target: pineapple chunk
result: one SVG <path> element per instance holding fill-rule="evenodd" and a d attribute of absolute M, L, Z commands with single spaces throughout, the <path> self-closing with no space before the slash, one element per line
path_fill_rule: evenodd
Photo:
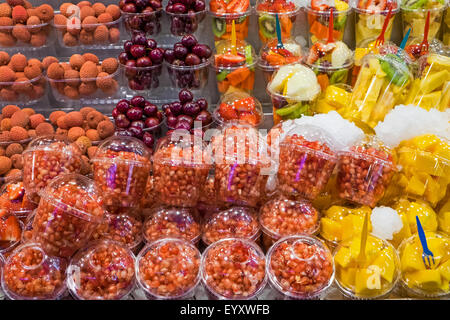
<path fill-rule="evenodd" d="M 439 88 L 442 88 L 445 82 L 449 79 L 450 75 L 449 71 L 445 70 L 444 70 L 431 74 L 421 80 L 420 87 L 420 91 L 424 94 L 428 94 L 434 91 Z"/>

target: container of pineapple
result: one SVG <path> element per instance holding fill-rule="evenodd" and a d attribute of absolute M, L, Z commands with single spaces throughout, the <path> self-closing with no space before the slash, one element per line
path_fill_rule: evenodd
<path fill-rule="evenodd" d="M 443 111 L 450 107 L 450 57 L 449 57 L 435 53 L 431 53 L 420 58 L 418 62 L 420 68 L 418 77 L 413 80 L 409 93 L 406 100 L 406 104 L 413 104 L 429 110 L 433 108 Z"/>
<path fill-rule="evenodd" d="M 423 251 L 419 236 L 416 234 L 409 238 L 403 241 L 399 248 L 399 252 L 401 264 L 401 283 L 406 290 L 408 295 L 427 298 L 443 296 L 450 293 L 450 239 L 446 236 L 440 233 L 425 231 L 428 248 L 433 254 L 434 258 L 434 264 L 432 260 L 430 265 L 426 266 L 422 257 Z"/>
<path fill-rule="evenodd" d="M 385 54 L 369 54 L 364 57 L 360 71 L 353 90 L 352 100 L 345 112 L 345 118 L 356 118 L 366 123 L 371 127 L 375 127 L 378 122 L 383 120 L 386 114 L 397 105 L 401 104 L 405 101 L 413 79 L 412 74 L 407 62 L 403 56 L 390 53 Z"/>

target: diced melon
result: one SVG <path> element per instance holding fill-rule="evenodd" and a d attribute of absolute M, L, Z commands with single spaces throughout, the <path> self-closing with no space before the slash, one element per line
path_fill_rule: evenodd
<path fill-rule="evenodd" d="M 405 246 L 402 252 L 401 259 L 401 268 L 403 272 L 408 272 L 413 271 L 424 270 L 426 269 L 422 259 L 422 252 L 421 248 L 417 246 L 418 245 L 413 243 L 409 243 L 405 245 Z"/>
<path fill-rule="evenodd" d="M 321 235 L 326 239 L 332 241 L 338 241 L 342 240 L 342 229 L 343 231 L 342 225 L 340 221 L 335 221 L 325 217 L 321 219 Z"/>
<path fill-rule="evenodd" d="M 381 271 L 381 275 L 383 279 L 390 283 L 394 280 L 393 279 L 395 272 L 395 255 L 392 247 L 390 246 L 382 250 L 372 263 L 372 264 L 377 266 L 379 267 Z"/>
<path fill-rule="evenodd" d="M 410 179 L 407 186 L 405 190 L 406 192 L 421 196 L 424 194 L 426 187 L 424 183 L 419 179 L 417 175 L 413 175 Z"/>
<path fill-rule="evenodd" d="M 343 268 L 347 268 L 350 264 L 352 260 L 351 261 L 351 256 L 350 249 L 345 247 L 341 247 L 335 256 L 335 260 L 336 264 L 338 264 Z"/>

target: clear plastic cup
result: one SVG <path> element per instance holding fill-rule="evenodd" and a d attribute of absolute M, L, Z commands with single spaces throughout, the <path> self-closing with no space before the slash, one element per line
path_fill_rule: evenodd
<path fill-rule="evenodd" d="M 66 282 L 65 284 L 67 263 L 65 259 L 60 258 L 49 255 L 36 243 L 31 242 L 22 245 L 16 249 L 6 261 L 1 280 L 3 290 L 9 299 L 16 300 L 54 300 L 60 298 L 64 293 L 66 289 Z"/>
<path fill-rule="evenodd" d="M 335 143 L 333 139 L 327 132 L 318 127 L 310 125 L 301 125 L 289 131 L 281 142 L 280 147 L 279 165 L 277 174 L 278 180 L 278 188 L 280 192 L 289 197 L 298 197 L 306 199 L 313 200 L 320 194 L 327 184 L 336 165 L 338 159 L 336 153 L 333 151 Z"/>
<path fill-rule="evenodd" d="M 45 188 L 52 179 L 62 174 L 69 173 L 76 173 L 80 172 L 81 166 L 81 151 L 76 144 L 70 144 L 68 140 L 55 136 L 45 136 L 36 138 L 30 142 L 27 149 L 23 153 L 23 182 L 27 195 L 31 198 L 36 195 Z"/>
<path fill-rule="evenodd" d="M 206 16 L 206 10 L 196 12 L 180 14 L 181 13 L 171 13 L 164 10 L 169 20 L 170 24 L 170 31 L 172 35 L 177 36 L 182 36 L 195 33 Z"/>
<path fill-rule="evenodd" d="M 154 192 L 154 180 L 153 175 L 149 175 L 146 185 L 144 195 L 141 200 L 140 208 L 145 209 L 150 208 L 156 203 L 156 199 L 153 190 Z"/>
<path fill-rule="evenodd" d="M 413 79 L 407 60 L 392 53 L 386 54 L 369 54 L 364 57 L 361 69 L 355 84 L 351 103 L 349 108 L 346 113 L 347 117 L 355 118 L 367 123 L 370 127 L 375 127 L 378 122 L 384 120 L 385 115 L 398 104 L 404 103 Z"/>
<path fill-rule="evenodd" d="M 97 240 L 104 239 L 118 242 L 126 246 L 130 250 L 136 254 L 142 242 L 142 231 L 143 223 L 141 217 L 137 214 L 134 213 L 134 209 L 116 214 L 106 213 L 104 219 L 100 225 L 98 225 L 91 238 Z"/>
<path fill-rule="evenodd" d="M 318 298 L 330 287 L 333 282 L 335 272 L 333 258 L 329 249 L 316 237 L 301 235 L 295 235 L 280 239 L 272 246 L 267 254 L 267 261 L 266 268 L 270 283 L 275 290 L 282 294 L 285 298 L 292 299 L 313 299 Z"/>
<path fill-rule="evenodd" d="M 390 40 L 396 14 L 400 11 L 400 7 L 399 0 L 389 0 L 378 5 L 373 5 L 371 1 L 359 1 L 354 8 L 355 12 L 355 32 L 356 46 L 359 46 L 361 42 L 367 41 L 368 39 L 375 40 L 381 32 L 386 18 L 390 7 L 391 9 L 391 17 L 383 37 L 387 40 Z"/>
<path fill-rule="evenodd" d="M 258 68 L 262 70 L 264 78 L 266 84 L 270 81 L 273 75 L 281 66 L 294 63 L 301 62 L 304 53 L 301 45 L 292 39 L 283 39 L 284 48 L 281 49 L 277 48 L 278 42 L 275 38 L 274 40 L 270 40 L 261 48 L 260 53 L 258 60 Z"/>
<path fill-rule="evenodd" d="M 396 166 L 390 149 L 384 146 L 381 142 L 367 136 L 367 139 L 359 144 L 351 147 L 349 151 L 344 151 L 339 153 L 339 159 L 337 181 L 339 196 L 344 199 L 352 201 L 358 204 L 369 206 L 373 208 L 383 196 L 386 189 L 391 181 L 393 175 L 396 170 Z"/>
<path fill-rule="evenodd" d="M 330 17 L 330 6 L 325 4 L 326 8 L 321 8 L 324 10 L 320 10 L 311 4 L 317 1 L 309 1 L 308 5 L 305 8 L 308 20 L 309 40 L 311 46 L 318 41 L 326 41 L 328 38 L 328 33 Z M 352 9 L 345 1 L 337 0 L 333 0 L 334 4 L 333 17 L 333 39 L 336 41 L 342 41 L 344 37 L 344 33 L 346 28 L 346 24 L 350 13 Z"/>
<path fill-rule="evenodd" d="M 94 181 L 79 174 L 66 174 L 52 180 L 50 184 L 40 193 L 41 199 L 34 218 L 32 236 L 33 240 L 41 245 L 43 250 L 50 255 L 67 258 L 72 256 L 75 252 L 86 244 L 97 227 L 102 221 L 105 211 L 102 206 L 103 204 L 99 191 L 94 184 Z"/>
<path fill-rule="evenodd" d="M 23 81 L 19 79 L 21 81 L 5 82 L 0 82 L 0 101 L 4 104 L 8 104 L 31 105 L 39 102 L 43 99 L 46 94 L 46 87 L 47 83 L 45 77 L 41 74 L 35 78 Z"/>
<path fill-rule="evenodd" d="M 126 30 L 131 35 L 138 32 L 145 32 L 149 36 L 155 36 L 161 32 L 161 19 L 163 10 L 162 8 L 155 11 L 149 12 L 135 13 L 121 12 Z"/>
<path fill-rule="evenodd" d="M 211 166 L 208 155 L 205 151 L 205 144 L 200 139 L 196 138 L 192 135 L 185 135 L 178 137 L 173 134 L 160 140 L 156 151 L 153 157 L 153 163 L 154 191 L 158 202 L 165 205 L 184 207 L 196 207 L 199 198 L 201 189 L 205 183 Z"/>
<path fill-rule="evenodd" d="M 7 212 L 0 208 L 0 254 L 6 259 L 11 253 L 20 243 L 24 230 L 24 223 L 15 216 Z"/>
<path fill-rule="evenodd" d="M 106 76 L 80 79 L 80 77 L 75 78 L 55 79 L 50 78 L 47 73 L 45 77 L 50 85 L 53 97 L 60 103 L 79 102 L 90 102 L 93 100 L 106 100 L 116 98 L 118 98 L 119 84 L 119 70 L 116 70 L 115 72 Z M 100 61 L 98 65 L 102 65 Z"/>
<path fill-rule="evenodd" d="M 275 242 L 284 237 L 299 234 L 306 234 L 311 235 L 316 234 L 319 230 L 319 213 L 312 205 L 312 204 L 304 200 L 291 200 L 282 196 L 276 196 L 264 204 L 263 205 L 260 210 L 259 221 L 262 231 L 262 238 L 263 248 L 267 251 Z"/>
<path fill-rule="evenodd" d="M 117 242 L 109 240 L 105 240 L 92 243 L 85 248 L 81 250 L 73 257 L 67 270 L 67 286 L 71 294 L 75 299 L 82 300 L 116 300 L 125 299 L 131 292 L 134 288 L 135 280 L 135 256 L 126 246 Z"/>
<path fill-rule="evenodd" d="M 331 111 L 336 111 L 343 116 L 347 107 L 350 104 L 352 96 L 352 87 L 346 84 L 335 84 L 333 85 L 329 85 L 326 89 L 322 94 L 318 100 L 314 110 L 315 113 L 327 113 Z"/>
<path fill-rule="evenodd" d="M 265 44 L 271 40 L 277 38 L 276 29 L 276 21 L 275 14 L 278 14 L 281 31 L 281 37 L 284 39 L 293 38 L 296 27 L 297 16 L 298 16 L 301 8 L 292 1 L 286 0 L 284 4 L 280 2 L 275 3 L 273 1 L 263 0 L 258 0 L 255 7 L 256 12 L 258 19 L 258 25 L 259 37 L 262 43 Z"/>
<path fill-rule="evenodd" d="M 224 126 L 220 134 L 213 139 L 211 146 L 215 161 L 215 187 L 218 203 L 255 207 L 259 202 L 264 193 L 266 183 L 272 164 L 267 156 L 267 146 L 264 139 L 256 129 L 248 125 L 230 123 Z"/>
<path fill-rule="evenodd" d="M 10 26 L 0 26 L 0 48 L 3 49 L 17 48 L 28 49 L 36 49 L 49 48 L 54 44 L 55 36 L 52 26 L 49 22 L 44 22 L 36 25 L 26 25 L 18 23 Z"/>
<path fill-rule="evenodd" d="M 311 114 L 317 99 L 320 93 L 321 89 L 314 72 L 309 68 L 301 64 L 293 64 L 280 67 L 267 86 L 267 91 L 271 99 L 273 110 L 273 116 L 274 124 L 278 124 L 280 121 L 285 120 L 299 118 L 303 115 L 307 115 Z"/>
<path fill-rule="evenodd" d="M 210 299 L 221 300 L 248 300 L 257 298 L 261 293 L 265 287 L 267 282 L 265 256 L 261 249 L 253 242 L 244 239 L 236 238 L 225 238 L 210 245 L 203 253 L 201 265 L 201 271 L 202 281 L 206 289 Z"/>
<path fill-rule="evenodd" d="M 222 96 L 213 114 L 215 120 L 220 126 L 228 122 L 240 123 L 247 124 L 251 126 L 257 127 L 262 123 L 264 116 L 262 109 L 262 106 L 259 100 L 245 92 L 239 91 L 235 91 Z"/>
<path fill-rule="evenodd" d="M 412 8 L 405 5 L 406 1 L 403 1 L 401 7 L 403 27 L 403 34 L 406 34 L 407 30 L 411 28 L 410 37 L 411 39 L 416 38 L 423 39 L 424 32 L 424 28 L 426 23 L 428 12 L 430 13 L 430 19 L 428 35 L 428 42 L 437 37 L 440 29 L 443 18 L 444 13 L 446 6 L 445 2 L 441 2 L 437 0 L 431 0 L 425 2 L 425 7 L 417 8 L 412 9 Z"/>
<path fill-rule="evenodd" d="M 358 261 L 359 257 L 358 251 L 360 247 L 360 237 L 356 237 L 349 243 L 342 243 L 336 250 L 334 254 L 334 260 L 336 271 L 336 283 L 345 296 L 355 299 L 375 299 L 385 297 L 395 288 L 400 275 L 400 260 L 396 250 L 391 244 L 386 241 L 369 234 L 367 241 L 366 248 L 366 260 L 362 263 Z"/>
<path fill-rule="evenodd" d="M 82 23 L 77 25 L 75 24 L 70 24 L 70 28 L 65 25 L 56 24 L 53 20 L 52 25 L 56 32 L 59 45 L 64 48 L 74 48 L 72 47 L 95 49 L 105 49 L 112 45 L 118 45 L 121 39 L 122 23 L 122 16 L 113 22 L 88 24 Z M 105 35 L 105 30 L 107 34 Z"/>
<path fill-rule="evenodd" d="M 134 207 L 139 205 L 144 194 L 147 181 L 151 169 L 150 152 L 143 142 L 135 138 L 122 136 L 113 136 L 102 143 L 99 147 L 93 159 L 92 158 L 94 180 L 103 197 L 105 206 L 113 208 L 128 207 Z"/>
<path fill-rule="evenodd" d="M 196 221 L 194 213 L 192 209 L 188 208 L 164 207 L 159 207 L 152 210 L 149 216 L 144 223 L 143 228 L 143 235 L 144 239 L 148 244 L 163 238 L 180 238 L 184 240 L 189 241 L 194 244 L 197 244 L 201 236 L 201 225 Z"/>
<path fill-rule="evenodd" d="M 212 17 L 212 30 L 214 37 L 214 41 L 227 40 L 231 40 L 232 21 L 235 20 L 236 40 L 243 40 L 247 39 L 250 20 L 250 18 L 252 11 L 250 7 L 245 11 L 233 13 L 221 13 L 215 12 L 210 8 L 209 13 Z"/>
<path fill-rule="evenodd" d="M 406 100 L 406 104 L 411 104 L 416 105 L 428 110 L 433 109 L 437 109 L 440 111 L 446 111 L 450 106 L 450 57 L 435 53 L 431 53 L 418 59 L 419 71 L 419 75 L 414 80 L 408 93 Z"/>
<path fill-rule="evenodd" d="M 210 60 L 207 61 L 198 65 L 190 66 L 179 66 L 172 64 L 166 63 L 167 68 L 172 86 L 179 89 L 187 88 L 188 89 L 201 89 L 205 88 L 208 83 Z"/>
<path fill-rule="evenodd" d="M 426 267 L 422 258 L 423 250 L 418 234 L 416 234 L 409 238 L 403 241 L 399 248 L 399 253 L 401 264 L 401 283 L 406 292 L 409 296 L 423 298 L 436 298 L 448 295 L 450 292 L 448 274 L 448 269 L 450 253 L 450 239 L 445 234 L 430 232 L 425 232 L 428 248 L 434 254 L 434 263 L 431 263 L 430 268 Z"/>
<path fill-rule="evenodd" d="M 220 211 L 220 207 L 218 203 L 215 188 L 215 179 L 213 174 L 209 174 L 204 185 L 203 184 L 198 202 L 197 207 L 200 211 L 215 212 Z M 206 218 L 206 216 L 201 214 L 202 218 Z"/>
<path fill-rule="evenodd" d="M 26 219 L 27 216 L 30 215 L 37 206 L 36 204 L 29 199 L 25 191 L 24 185 L 21 179 L 17 179 L 8 182 L 4 184 L 0 191 L 0 207 L 8 212 L 13 215 L 22 220 Z"/>
<path fill-rule="evenodd" d="M 190 242 L 179 239 L 172 238 L 168 238 L 152 242 L 142 249 L 137 258 L 136 263 L 136 276 L 139 287 L 144 290 L 146 296 L 150 299 L 179 300 L 192 298 L 200 281 L 200 271 L 201 255 L 197 248 Z M 164 272 L 159 271 L 164 269 Z"/>
<path fill-rule="evenodd" d="M 162 73 L 162 68 L 163 64 L 154 65 L 147 67 L 139 67 L 127 66 L 120 64 L 119 70 L 120 69 L 122 85 L 127 87 L 131 90 L 139 92 L 143 92 L 144 90 L 148 90 L 155 89 L 159 87 L 160 83 L 159 79 Z"/>
<path fill-rule="evenodd" d="M 230 40 L 223 40 L 216 43 L 216 49 L 214 53 L 214 60 L 212 66 L 215 71 L 218 90 L 221 94 L 238 89 L 239 90 L 247 92 L 252 92 L 254 88 L 255 76 L 255 68 L 257 61 L 257 57 L 252 46 L 243 40 L 237 40 L 236 49 L 236 54 L 232 54 L 232 45 Z"/>
<path fill-rule="evenodd" d="M 207 246 L 222 239 L 233 237 L 245 239 L 252 241 L 256 241 L 260 234 L 260 229 L 258 223 L 256 210 L 245 207 L 232 207 L 232 208 L 213 214 L 206 222 L 203 227 L 203 233 L 202 240 Z"/>

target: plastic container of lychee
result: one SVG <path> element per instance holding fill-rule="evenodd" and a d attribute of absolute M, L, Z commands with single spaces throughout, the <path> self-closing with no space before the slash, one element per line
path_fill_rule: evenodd
<path fill-rule="evenodd" d="M 174 13 L 163 10 L 168 18 L 170 26 L 170 31 L 172 35 L 177 36 L 181 36 L 189 34 L 193 34 L 198 31 L 207 14 L 207 9 L 201 11 L 189 13 Z"/>
<path fill-rule="evenodd" d="M 0 102 L 4 104 L 8 104 L 29 105 L 35 104 L 39 102 L 46 96 L 46 92 L 47 82 L 45 77 L 42 74 L 32 79 L 28 79 L 24 78 L 13 81 L 4 82 L 0 82 Z"/>
<path fill-rule="evenodd" d="M 145 32 L 147 36 L 155 36 L 161 32 L 161 20 L 163 12 L 162 8 L 151 12 L 134 13 L 130 13 L 121 11 L 125 27 L 130 36 L 134 33 L 139 32 Z"/>
<path fill-rule="evenodd" d="M 33 25 L 27 25 L 19 24 L 8 26 L 0 26 L 0 49 L 2 50 L 15 49 L 13 50 L 22 49 L 32 50 L 37 49 L 48 48 L 54 44 L 55 40 L 55 33 L 50 22 L 40 23 Z"/>
<path fill-rule="evenodd" d="M 114 72 L 102 77 L 83 78 L 51 79 L 47 72 L 45 76 L 50 86 L 52 94 L 56 101 L 60 103 L 75 103 L 79 105 L 111 100 L 119 98 L 119 68 Z M 69 63 L 69 61 L 59 62 L 62 63 Z M 97 64 L 101 65 L 102 61 Z"/>
<path fill-rule="evenodd" d="M 79 49 L 83 48 L 88 49 L 107 49 L 119 45 L 124 33 L 122 29 L 122 22 L 123 18 L 122 16 L 114 21 L 103 23 L 97 23 L 85 24 L 87 23 L 76 24 L 70 28 L 66 25 L 57 24 L 53 20 L 52 25 L 56 31 L 56 37 L 60 46 L 64 48 L 73 48 L 75 47 Z"/>

